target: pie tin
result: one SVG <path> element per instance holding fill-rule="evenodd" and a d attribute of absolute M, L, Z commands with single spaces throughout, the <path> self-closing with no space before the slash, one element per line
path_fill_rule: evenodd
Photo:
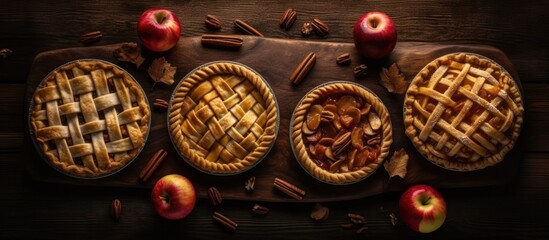
<path fill-rule="evenodd" d="M 294 157 L 303 170 L 309 174 L 313 178 L 323 183 L 338 186 L 350 185 L 358 183 L 373 175 L 383 164 L 386 159 L 383 160 L 372 172 L 360 179 L 350 182 L 338 183 L 327 181 L 322 180 L 317 178 L 307 169 L 305 167 L 301 162 L 296 151 L 293 141 L 292 137 L 293 129 L 293 124 L 295 120 L 295 112 L 302 103 L 305 98 L 311 93 L 317 89 L 328 85 L 341 83 L 350 84 L 354 85 L 368 92 L 378 99 L 388 111 L 387 107 L 385 105 L 379 96 L 374 93 L 373 91 L 362 85 L 353 82 L 347 81 L 331 81 L 319 85 L 315 87 L 305 94 L 298 103 L 294 109 L 292 113 L 289 125 L 289 138 L 290 144 Z M 392 129 L 392 122 L 391 127 Z"/>
<path fill-rule="evenodd" d="M 497 62 L 490 58 L 483 55 L 477 53 L 467 52 L 453 52 L 451 53 L 443 54 L 435 58 L 434 58 L 419 70 L 412 80 L 416 78 L 420 73 L 424 67 L 442 57 L 448 55 L 461 54 L 465 54 L 475 56 L 481 59 L 485 59 L 498 66 L 502 71 L 502 72 L 506 73 L 519 90 L 518 93 L 522 101 L 522 106 L 524 110 L 525 108 L 524 98 L 522 91 L 523 91 L 521 86 L 506 69 Z M 407 138 L 411 141 L 412 145 L 423 158 L 434 165 L 443 169 L 456 172 L 470 172 L 484 169 L 488 167 L 496 165 L 504 160 L 505 156 L 503 158 L 503 159 L 497 162 L 492 165 L 486 166 L 482 168 L 473 169 L 469 170 L 465 170 L 453 168 L 449 168 L 432 161 L 420 151 L 416 145 L 412 140 L 408 134 L 405 134 Z M 525 114 L 523 112 L 523 122 L 519 131 L 519 137 L 516 138 L 518 140 L 523 127 Z M 411 85 L 410 83 L 405 93 L 405 99 Z M 405 118 L 405 107 L 403 103 L 403 113 L 402 117 Z M 517 144 L 517 141 L 514 142 L 513 148 L 508 151 L 512 151 Z M 406 126 L 403 126 L 405 131 L 406 131 Z M 508 152 L 505 155 L 506 155 L 510 152 Z"/>
<path fill-rule="evenodd" d="M 150 128 L 152 117 L 149 120 L 147 124 L 147 130 L 144 137 L 144 144 L 139 148 L 135 157 L 131 159 L 123 166 L 108 173 L 95 176 L 82 176 L 67 172 L 53 165 L 44 153 L 37 142 L 32 125 L 32 112 L 35 105 L 34 99 L 34 95 L 37 89 L 43 86 L 46 80 L 50 78 L 53 73 L 61 68 L 73 63 L 81 61 L 96 61 L 101 62 L 112 65 L 124 72 L 135 82 L 140 90 L 143 94 L 146 103 L 149 108 L 149 112 L 152 113 L 149 102 L 147 96 L 138 81 L 128 72 L 119 66 L 108 61 L 103 60 L 99 59 L 87 58 L 79 59 L 67 62 L 57 67 L 48 73 L 41 81 L 36 88 L 33 94 L 29 104 L 28 125 L 29 132 L 34 146 L 41 158 L 50 166 L 57 171 L 67 176 L 73 177 L 79 179 L 98 179 L 108 177 L 113 175 L 121 171 L 131 164 L 136 158 L 138 158 L 145 146 L 150 132 Z"/>
<path fill-rule="evenodd" d="M 274 145 L 277 139 L 279 129 L 280 121 L 280 110 L 276 96 L 272 88 L 262 75 L 250 67 L 244 64 L 238 62 L 232 61 L 218 60 L 220 61 L 213 61 L 205 63 L 199 66 L 192 70 L 183 77 L 176 86 L 170 98 L 166 117 L 168 134 L 173 145 L 178 154 L 184 161 L 197 170 L 204 173 L 215 176 L 232 176 L 240 174 L 245 172 L 255 167 L 268 156 Z M 181 151 L 176 145 L 170 132 L 169 112 L 172 106 L 173 100 L 181 84 L 189 77 L 199 70 L 207 66 L 219 63 L 228 63 L 237 65 L 245 68 L 249 70 L 258 76 L 265 84 L 271 92 L 274 100 L 277 111 L 275 129 L 274 133 L 275 135 L 273 141 L 268 149 L 263 156 L 256 161 L 248 167 L 239 171 L 231 172 L 216 172 L 208 170 L 203 169 L 195 164 L 184 156 Z"/>

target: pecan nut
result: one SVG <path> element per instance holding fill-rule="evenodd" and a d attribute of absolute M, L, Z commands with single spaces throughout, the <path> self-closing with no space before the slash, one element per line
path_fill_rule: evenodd
<path fill-rule="evenodd" d="M 359 78 L 366 75 L 367 71 L 367 66 L 365 64 L 361 64 L 354 67 L 353 71 L 355 78 Z"/>
<path fill-rule="evenodd" d="M 255 176 L 250 177 L 246 182 L 245 185 L 245 189 L 248 191 L 253 191 L 255 186 L 255 178 L 256 180 Z"/>
<path fill-rule="evenodd" d="M 347 65 L 351 63 L 350 53 L 343 53 L 336 57 L 336 63 L 339 65 Z"/>
<path fill-rule="evenodd" d="M 221 29 L 222 23 L 216 16 L 208 14 L 207 16 L 206 14 L 205 22 L 204 20 L 206 26 L 211 29 L 217 30 Z"/>
<path fill-rule="evenodd" d="M 258 204 L 256 204 L 252 207 L 252 211 L 254 214 L 261 215 L 266 215 L 269 211 L 270 210 L 266 207 L 262 206 Z"/>
<path fill-rule="evenodd" d="M 222 197 L 219 191 L 214 187 L 210 187 L 208 190 L 208 195 L 212 204 L 214 207 L 217 206 L 222 203 Z"/>
<path fill-rule="evenodd" d="M 280 27 L 286 29 L 284 30 L 289 30 L 293 25 L 297 18 L 297 12 L 293 9 L 292 8 L 288 8 L 283 14 L 280 19 L 279 21 L 279 25 Z"/>
<path fill-rule="evenodd" d="M 318 35 L 322 37 L 328 35 L 329 33 L 329 28 L 327 24 L 326 24 L 321 20 L 317 18 L 314 18 L 312 22 L 311 22 L 313 29 L 314 32 Z"/>
<path fill-rule="evenodd" d="M 169 104 L 168 103 L 166 100 L 160 99 L 155 99 L 153 103 L 153 107 L 158 110 L 165 110 L 167 109 Z"/>

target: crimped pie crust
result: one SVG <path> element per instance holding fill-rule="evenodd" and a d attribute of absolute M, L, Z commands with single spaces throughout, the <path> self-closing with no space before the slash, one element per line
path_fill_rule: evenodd
<path fill-rule="evenodd" d="M 453 53 L 438 58 L 425 66 L 412 81 L 405 97 L 404 108 L 404 118 L 405 132 L 422 155 L 430 161 L 446 169 L 461 171 L 471 171 L 485 168 L 501 162 L 508 151 L 512 149 L 519 135 L 523 119 L 524 108 L 522 98 L 518 86 L 504 69 L 491 60 L 475 54 L 461 53 Z M 430 107 L 426 105 L 431 103 Z"/>
<path fill-rule="evenodd" d="M 305 96 L 296 108 L 293 114 L 293 119 L 291 131 L 291 141 L 298 161 L 305 170 L 311 175 L 320 181 L 332 184 L 349 184 L 357 182 L 365 178 L 374 172 L 383 162 L 389 153 L 391 144 L 393 143 L 391 121 L 390 116 L 386 108 L 379 98 L 364 88 L 352 83 L 338 82 L 335 82 L 326 84 L 314 89 Z M 316 100 L 331 94 L 349 94 L 363 98 L 367 103 L 371 104 L 373 108 L 378 114 L 381 120 L 381 141 L 380 152 L 375 161 L 365 166 L 358 170 L 342 173 L 333 173 L 323 169 L 316 164 L 310 157 L 306 149 L 303 138 L 302 127 L 305 122 L 306 115 L 309 109 Z"/>
<path fill-rule="evenodd" d="M 48 75 L 36 89 L 31 104 L 30 124 L 33 130 L 32 134 L 37 145 L 42 154 L 53 167 L 68 175 L 84 178 L 94 178 L 106 176 L 119 170 L 125 166 L 138 155 L 145 143 L 148 134 L 150 117 L 150 110 L 146 97 L 138 83 L 125 71 L 111 63 L 99 60 L 86 59 L 70 62 L 61 66 Z"/>
<path fill-rule="evenodd" d="M 247 170 L 253 166 L 266 155 L 274 143 L 278 127 L 278 111 L 273 92 L 262 78 L 255 72 L 242 65 L 231 62 L 215 62 L 201 67 L 193 72 L 182 81 L 175 90 L 170 103 L 168 120 L 170 137 L 181 156 L 195 167 L 205 172 L 215 174 L 234 174 Z"/>

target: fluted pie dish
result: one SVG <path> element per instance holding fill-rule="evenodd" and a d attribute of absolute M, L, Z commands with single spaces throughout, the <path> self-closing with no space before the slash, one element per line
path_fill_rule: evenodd
<path fill-rule="evenodd" d="M 459 171 L 470 171 L 482 169 L 501 162 L 505 156 L 513 147 L 519 135 L 523 119 L 524 110 L 523 103 L 519 87 L 506 70 L 492 60 L 480 55 L 467 53 L 453 53 L 437 58 L 425 66 L 412 81 L 405 95 L 404 108 L 404 124 L 406 133 L 420 153 L 430 161 L 444 168 Z"/>
<path fill-rule="evenodd" d="M 190 72 L 177 86 L 170 101 L 168 112 L 168 122 L 169 134 L 174 145 L 181 157 L 194 167 L 203 172 L 215 175 L 232 175 L 248 170 L 257 164 L 268 154 L 276 139 L 279 122 L 279 115 L 277 103 L 273 91 L 259 74 L 243 64 L 227 61 L 219 61 L 203 65 Z"/>
<path fill-rule="evenodd" d="M 302 167 L 313 177 L 323 182 L 336 185 L 351 184 L 361 181 L 373 173 L 382 163 L 389 153 L 392 142 L 392 129 L 390 116 L 384 104 L 374 93 L 360 85 L 348 82 L 331 82 L 319 86 L 307 93 L 295 108 L 290 124 L 290 140 L 294 154 Z"/>
<path fill-rule="evenodd" d="M 29 122 L 31 127 L 31 136 L 40 154 L 54 168 L 67 175 L 79 178 L 98 178 L 108 176 L 121 170 L 137 157 L 144 146 L 149 132 L 150 118 L 150 108 L 146 97 L 141 87 L 131 75 L 114 64 L 105 61 L 92 59 L 83 59 L 64 64 L 51 72 L 40 84 L 35 91 L 31 101 Z"/>

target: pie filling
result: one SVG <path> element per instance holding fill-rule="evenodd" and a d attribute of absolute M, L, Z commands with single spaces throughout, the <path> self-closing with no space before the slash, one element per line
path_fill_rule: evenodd
<path fill-rule="evenodd" d="M 346 82 L 332 82 L 320 86 L 309 92 L 296 107 L 293 114 L 291 132 L 292 149 L 300 165 L 313 177 L 323 182 L 336 185 L 356 183 L 371 175 L 382 163 L 389 153 L 392 142 L 392 130 L 390 116 L 382 101 L 370 91 L 357 84 Z"/>
<path fill-rule="evenodd" d="M 303 137 L 303 141 L 306 146 L 309 156 L 317 166 L 332 173 L 344 173 L 358 170 L 376 160 L 380 152 L 381 140 L 381 122 L 379 116 L 369 103 L 367 103 L 360 97 L 348 94 L 333 94 L 319 99 L 312 104 L 306 115 L 305 121 L 302 126 Z"/>

